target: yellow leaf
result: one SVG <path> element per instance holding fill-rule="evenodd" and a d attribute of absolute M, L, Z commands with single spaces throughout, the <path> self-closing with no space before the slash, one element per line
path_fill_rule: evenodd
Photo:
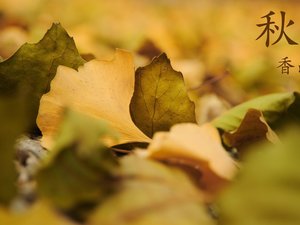
<path fill-rule="evenodd" d="M 76 224 L 72 222 L 65 218 L 46 204 L 43 202 L 36 202 L 31 208 L 24 212 L 20 213 L 14 213 L 9 211 L 9 210 L 2 208 L 0 208 L 0 224 L 7 225 L 37 225 L 41 224 L 46 225 L 74 225 Z"/>
<path fill-rule="evenodd" d="M 147 157 L 158 159 L 172 164 L 174 163 L 178 165 L 190 166 L 200 171 L 201 177 L 200 186 L 210 193 L 215 193 L 228 181 L 232 179 L 235 174 L 237 167 L 236 163 L 229 155 L 222 146 L 220 137 L 216 128 L 208 123 L 201 126 L 190 123 L 184 123 L 182 124 L 177 124 L 171 128 L 170 132 L 159 132 L 155 134 L 153 139 L 148 148 Z"/>
<path fill-rule="evenodd" d="M 133 124 L 129 111 L 129 105 L 134 89 L 134 69 L 133 58 L 131 54 L 122 50 L 116 50 L 115 57 L 112 61 L 105 61 L 93 60 L 76 70 L 63 66 L 59 67 L 56 75 L 51 84 L 51 88 L 50 92 L 43 96 L 41 100 L 37 123 L 43 135 L 42 141 L 42 145 L 48 149 L 51 145 L 52 139 L 57 130 L 60 123 L 60 119 L 62 114 L 63 106 L 68 106 L 75 110 L 88 115 L 106 120 L 110 125 L 113 128 L 122 135 L 118 143 L 123 143 L 129 141 L 140 141 L 142 142 L 150 140 Z"/>

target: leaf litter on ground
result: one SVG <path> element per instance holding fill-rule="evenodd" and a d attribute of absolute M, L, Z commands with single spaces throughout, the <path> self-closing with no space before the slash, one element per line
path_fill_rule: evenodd
<path fill-rule="evenodd" d="M 281 141 L 273 143 L 269 150 L 260 147 L 247 151 L 244 161 L 239 164 L 242 168 L 241 174 L 254 168 L 254 172 L 236 177 L 237 163 L 229 154 L 224 147 L 238 147 L 249 142 L 250 146 L 258 139 L 274 137 L 290 122 L 299 122 L 299 93 L 282 93 L 263 96 L 237 106 L 207 124 L 200 126 L 195 123 L 194 103 L 188 97 L 181 73 L 172 69 L 170 61 L 165 54 L 157 57 L 149 65 L 134 71 L 133 56 L 124 50 L 117 50 L 112 61 L 93 60 L 86 62 L 80 57 L 74 42 L 59 24 L 54 24 L 39 43 L 33 45 L 25 44 L 14 56 L 0 63 L 1 125 L 0 131 L 1 147 L 1 180 L 4 184 L 0 189 L 0 222 L 12 224 L 36 224 L 45 219 L 50 224 L 74 224 L 70 219 L 89 225 L 99 224 L 150 225 L 159 223 L 168 224 L 200 224 L 209 225 L 217 223 L 207 211 L 207 203 L 213 204 L 220 198 L 220 222 L 224 224 L 241 224 L 248 221 L 263 225 L 273 221 L 269 216 L 281 211 L 285 216 L 276 221 L 298 224 L 299 219 L 293 211 L 299 208 L 296 203 L 284 201 L 284 209 L 279 205 L 281 193 L 288 199 L 294 199 L 297 192 L 297 165 L 294 161 L 298 159 L 296 152 L 297 139 L 293 137 L 283 149 Z M 42 144 L 50 150 L 42 161 L 34 179 L 37 184 L 38 200 L 24 212 L 16 213 L 16 208 L 6 208 L 17 195 L 18 189 L 15 185 L 17 173 L 13 163 L 15 141 L 21 134 L 34 128 L 38 109 L 37 123 L 43 134 Z M 116 144 L 128 144 L 128 142 L 150 143 L 147 149 L 132 152 L 129 156 L 118 158 L 110 147 Z M 196 179 L 185 169 L 186 165 L 197 168 Z M 250 154 L 256 154 L 263 156 L 244 164 Z M 248 189 L 238 187 L 243 183 L 256 185 L 256 189 L 249 185 Z M 262 195 L 260 207 L 252 208 Z M 241 209 L 243 217 L 235 213 Z M 259 134 L 257 139 L 254 132 L 258 130 Z M 247 196 L 252 196 L 248 205 Z M 258 216 L 263 214 L 267 216 L 263 219 Z M 229 191 L 222 194 L 224 189 Z"/>

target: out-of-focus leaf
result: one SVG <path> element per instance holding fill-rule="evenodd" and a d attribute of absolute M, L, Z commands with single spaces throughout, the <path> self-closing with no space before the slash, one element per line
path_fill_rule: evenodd
<path fill-rule="evenodd" d="M 149 137 L 152 137 L 156 131 L 166 131 L 173 125 L 177 123 L 191 122 L 195 122 L 195 105 L 188 97 L 182 74 L 174 70 L 171 66 L 170 61 L 164 53 L 158 57 L 153 59 L 152 63 L 144 67 L 138 68 L 135 75 L 135 87 L 133 96 L 130 103 L 130 111 L 132 119 L 137 126 Z"/>
<path fill-rule="evenodd" d="M 60 24 L 53 24 L 41 41 L 35 44 L 25 44 L 10 58 L 0 63 L 0 95 L 9 96 L 14 95 L 20 91 L 26 89 L 26 93 L 27 97 L 25 99 L 28 105 L 27 109 L 29 124 L 31 128 L 35 126 L 35 122 L 38 111 L 39 103 L 41 96 L 49 90 L 49 85 L 55 74 L 58 65 L 65 65 L 76 69 L 85 62 L 80 56 L 73 40 L 65 31 Z"/>
<path fill-rule="evenodd" d="M 40 224 L 47 225 L 77 225 L 61 215 L 44 202 L 36 202 L 31 208 L 26 211 L 21 213 L 17 213 L 9 212 L 8 210 L 0 208 L 0 220 L 1 224 L 6 225 L 36 225 Z"/>
<path fill-rule="evenodd" d="M 255 109 L 249 109 L 241 122 L 240 126 L 236 130 L 232 132 L 225 132 L 223 135 L 223 139 L 226 145 L 230 147 L 238 148 L 240 153 L 243 148 L 250 144 L 256 143 L 257 141 L 266 140 L 270 141 L 271 143 L 275 143 L 279 141 L 279 140 L 275 132 L 269 127 L 264 118 L 261 112 Z"/>
<path fill-rule="evenodd" d="M 14 144 L 15 146 L 15 141 L 20 134 L 24 131 L 26 124 L 24 116 L 24 105 L 21 98 L 17 97 L 15 98 L 1 98 L 0 101 L 0 165 L 0 204 L 8 205 L 15 196 L 16 192 L 16 180 L 17 176 L 16 169 L 14 163 L 15 153 Z"/>
<path fill-rule="evenodd" d="M 214 194 L 222 188 L 228 181 L 232 179 L 236 171 L 236 164 L 223 147 L 221 141 L 220 137 L 216 128 L 208 123 L 201 126 L 194 124 L 182 124 L 174 125 L 169 132 L 159 132 L 155 134 L 153 140 L 150 144 L 147 152 L 140 152 L 148 157 L 161 160 L 179 165 L 182 164 L 189 165 L 193 168 L 197 168 L 199 169 L 197 180 L 208 195 Z"/>
<path fill-rule="evenodd" d="M 115 153 L 117 156 L 121 156 L 129 154 L 131 151 L 137 148 L 142 148 L 144 149 L 148 147 L 149 143 L 145 142 L 128 142 L 130 143 L 126 143 L 113 146 L 111 148 Z"/>
<path fill-rule="evenodd" d="M 299 212 L 300 206 L 300 169 L 299 165 L 300 155 L 299 147 L 300 143 L 299 141 L 300 129 L 291 131 L 287 137 L 281 139 L 283 144 L 274 146 L 270 144 L 268 146 L 264 145 L 260 147 L 256 147 L 255 151 L 252 151 L 245 160 L 241 174 L 232 186 L 224 194 L 220 200 L 220 224 L 225 225 L 250 225 L 254 224 L 259 225 L 295 225 L 300 224 L 300 216 Z"/>
<path fill-rule="evenodd" d="M 294 120 L 294 122 L 299 121 L 300 117 L 300 97 L 299 93 L 295 92 L 293 93 L 279 93 L 262 96 L 239 105 L 226 112 L 222 115 L 212 121 L 212 124 L 221 129 L 225 131 L 232 131 L 236 129 L 240 124 L 246 113 L 248 109 L 253 108 L 261 111 L 266 121 L 272 128 L 280 123 L 285 120 Z"/>
<path fill-rule="evenodd" d="M 206 211 L 203 202 L 203 196 L 183 172 L 175 168 L 169 168 L 161 163 L 150 160 L 142 159 L 135 156 L 128 156 L 121 159 L 122 174 L 121 176 L 123 181 L 121 190 L 116 194 L 110 197 L 94 211 L 88 224 L 93 225 L 103 224 L 108 225 L 150 225 L 157 224 L 172 225 L 193 224 L 210 225 L 215 224 Z"/>
<path fill-rule="evenodd" d="M 115 134 L 111 132 L 106 123 L 89 117 L 84 116 L 69 110 L 65 111 L 65 118 L 63 122 L 54 147 L 51 152 L 42 165 L 37 175 L 38 189 L 40 195 L 47 198 L 57 206 L 64 209 L 69 209 L 85 203 L 94 203 L 99 201 L 115 188 L 113 184 L 114 182 L 113 178 L 118 169 L 118 163 L 108 148 L 103 145 L 99 138 L 106 138 Z"/>
<path fill-rule="evenodd" d="M 93 60 L 88 62 L 77 71 L 67 67 L 59 67 L 56 75 L 51 84 L 51 91 L 42 97 L 37 122 L 43 134 L 42 145 L 48 148 L 51 146 L 53 137 L 60 123 L 61 112 L 64 105 L 69 106 L 78 111 L 88 115 L 108 121 L 112 128 L 121 134 L 119 143 L 131 141 L 137 141 L 144 142 L 149 140 L 134 124 L 131 119 L 129 111 L 129 105 L 134 89 L 134 71 L 133 58 L 131 54 L 125 51 L 117 50 L 115 55 L 115 59 L 111 61 L 101 61 Z"/>
<path fill-rule="evenodd" d="M 196 102 L 196 112 L 197 120 L 198 124 L 202 124 L 208 122 L 209 122 L 221 115 L 225 112 L 229 110 L 230 106 L 229 104 L 215 94 L 205 94 L 200 97 Z"/>

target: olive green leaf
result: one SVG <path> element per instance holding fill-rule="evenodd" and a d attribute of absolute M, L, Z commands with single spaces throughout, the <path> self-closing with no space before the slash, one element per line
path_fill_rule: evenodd
<path fill-rule="evenodd" d="M 67 33 L 60 24 L 54 24 L 47 32 L 41 41 L 35 44 L 25 44 L 10 58 L 0 63 L 0 95 L 10 96 L 15 94 L 22 89 L 22 90 L 26 90 L 26 96 L 25 100 L 28 105 L 28 119 L 30 128 L 34 127 L 39 105 L 39 101 L 42 95 L 48 91 L 50 82 L 53 78 L 56 72 L 58 65 L 65 65 L 76 69 L 85 62 L 80 56 L 73 40 Z"/>
<path fill-rule="evenodd" d="M 248 109 L 253 108 L 261 111 L 267 123 L 273 128 L 278 126 L 284 122 L 289 120 L 299 121 L 300 117 L 300 94 L 296 92 L 292 93 L 280 93 L 272 94 L 260 97 L 254 99 L 239 105 L 226 112 L 212 121 L 213 125 L 222 130 L 227 131 L 232 131 L 236 129 L 240 124 L 246 113 Z"/>
<path fill-rule="evenodd" d="M 98 207 L 91 216 L 88 225 L 95 225 L 101 224 L 110 225 L 151 225 L 155 224 L 174 225 L 180 225 L 184 224 L 195 225 L 210 225 L 215 224 L 206 211 L 203 201 L 203 197 L 187 176 L 180 170 L 176 168 L 165 166 L 164 164 L 150 160 L 144 159 L 132 155 L 121 158 L 121 167 L 122 189 L 115 194 L 110 196 L 101 204 Z"/>
<path fill-rule="evenodd" d="M 25 129 L 26 121 L 24 115 L 24 106 L 22 97 L 16 97 L 14 98 L 0 98 L 0 162 L 0 204 L 8 205 L 12 200 L 15 196 L 17 191 L 17 173 L 14 162 L 15 154 L 15 148 L 14 150 L 15 141 L 18 137 Z"/>
<path fill-rule="evenodd" d="M 258 147 L 247 156 L 240 174 L 234 184 L 229 188 L 219 200 L 220 220 L 220 225 L 280 225 L 295 225 L 300 224 L 300 169 L 299 165 L 300 155 L 299 147 L 300 143 L 299 139 L 300 133 L 300 129 L 293 130 L 285 137 L 281 137 L 282 144 L 275 145 L 269 144 Z"/>
<path fill-rule="evenodd" d="M 68 218 L 63 216 L 60 212 L 51 207 L 52 206 L 46 203 L 48 202 L 39 201 L 39 200 L 36 202 L 29 208 L 24 211 L 20 210 L 21 212 L 8 211 L 0 207 L 0 218 L 1 224 L 14 225 L 35 225 L 39 224 L 48 225 L 77 225 L 79 224 L 72 221 Z"/>
<path fill-rule="evenodd" d="M 223 141 L 227 146 L 232 147 L 239 149 L 239 152 L 250 144 L 256 143 L 256 142 L 264 140 L 268 140 L 272 143 L 275 143 L 279 141 L 278 137 L 273 130 L 269 127 L 264 118 L 260 110 L 253 109 L 249 109 L 246 114 L 238 128 L 232 132 L 225 132 L 223 135 Z"/>
<path fill-rule="evenodd" d="M 56 143 L 43 163 L 37 175 L 38 191 L 40 195 L 47 198 L 60 208 L 67 210 L 82 204 L 94 203 L 99 201 L 114 189 L 114 176 L 118 169 L 118 163 L 110 150 L 103 145 L 102 139 L 111 137 L 115 138 L 116 134 L 112 132 L 105 122 L 67 110 L 66 110 L 62 124 L 57 137 Z"/>
<path fill-rule="evenodd" d="M 136 126 L 142 130 L 147 136 L 152 137 L 156 131 L 166 131 L 173 125 L 177 123 L 190 122 L 195 122 L 195 107 L 193 102 L 188 97 L 182 74 L 174 70 L 171 66 L 170 61 L 164 53 L 158 57 L 154 58 L 151 64 L 137 69 L 135 75 L 135 84 L 134 93 L 130 103 L 130 111 L 132 119 Z"/>

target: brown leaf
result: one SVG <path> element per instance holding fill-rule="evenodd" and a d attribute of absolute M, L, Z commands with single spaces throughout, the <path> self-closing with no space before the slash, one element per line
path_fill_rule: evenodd
<path fill-rule="evenodd" d="M 279 141 L 279 140 L 276 134 L 269 126 L 265 120 L 263 115 L 261 111 L 254 109 L 249 109 L 245 115 L 239 127 L 235 131 L 231 132 L 225 132 L 223 135 L 223 139 L 226 145 L 231 147 L 238 148 L 239 150 L 243 149 L 249 145 L 262 140 L 267 140 L 271 142 L 271 143 L 275 143 Z"/>

